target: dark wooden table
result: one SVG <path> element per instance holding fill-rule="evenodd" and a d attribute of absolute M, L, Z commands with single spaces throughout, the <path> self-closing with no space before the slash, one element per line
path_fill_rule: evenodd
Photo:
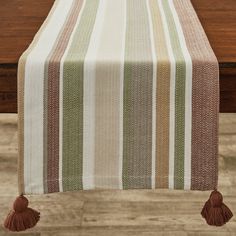
<path fill-rule="evenodd" d="M 12 0 L 10 1 L 1 1 L 0 10 L 0 112 L 17 112 L 17 63 L 20 56 L 30 43 L 33 37 L 45 19 L 54 1 L 55 0 L 39 0 L 35 1 L 29 0 Z M 236 112 L 236 0 L 192 0 L 193 5 L 205 30 L 214 51 L 218 59 L 220 68 L 220 112 Z"/>

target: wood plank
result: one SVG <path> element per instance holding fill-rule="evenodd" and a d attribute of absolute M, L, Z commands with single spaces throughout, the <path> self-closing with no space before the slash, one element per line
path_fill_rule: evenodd
<path fill-rule="evenodd" d="M 236 9 L 236 5 L 235 0 L 223 0 L 225 1 L 219 0 L 191 0 L 192 3 L 195 9 L 204 29 L 207 35 L 211 45 L 215 53 L 220 64 L 223 65 L 225 62 L 227 65 L 231 65 L 231 67 L 236 67 Z"/>
<path fill-rule="evenodd" d="M 0 90 L 0 113 L 16 113 L 17 111 L 17 93 L 15 92 L 1 92 Z"/>
<path fill-rule="evenodd" d="M 0 30 L 1 34 L 0 41 L 0 64 L 8 64 L 17 63 L 20 56 L 25 50 L 28 46 L 45 19 L 55 0 L 40 0 L 36 1 L 28 0 L 12 0 L 10 1 L 1 1 L 0 10 Z"/>
<path fill-rule="evenodd" d="M 220 70 L 220 112 L 225 113 L 232 113 L 236 112 L 236 67 L 229 70 L 227 69 L 229 68 L 225 67 Z"/>
<path fill-rule="evenodd" d="M 17 88 L 17 65 L 15 64 L 0 64 L 0 91 L 3 92 L 16 92 Z"/>
<path fill-rule="evenodd" d="M 17 64 L 0 64 L 0 113 L 13 113 L 17 112 Z"/>
<path fill-rule="evenodd" d="M 79 235 L 88 236 L 153 236 L 157 235 L 170 236 L 225 236 L 235 236 L 236 228 L 236 221 L 235 217 L 223 227 L 212 227 L 207 225 L 201 217 L 200 211 L 203 204 L 209 196 L 209 191 L 197 191 L 167 190 L 157 189 L 159 190 L 104 190 L 82 191 L 29 196 L 30 206 L 41 211 L 41 219 L 35 228 L 26 231 L 21 233 L 9 233 L 0 225 L 0 235 L 6 236 L 9 235 L 21 235 L 28 236 L 32 235 L 53 236 L 75 236 Z M 0 177 L 1 181 L 0 190 L 0 221 L 2 223 L 17 193 L 17 114 L 0 114 L 0 134 L 2 134 L 0 141 Z M 231 209 L 234 213 L 236 210 L 236 181 L 235 177 L 236 171 L 236 158 L 234 145 L 236 138 L 236 114 L 220 114 L 220 139 L 219 190 L 224 194 L 224 201 Z"/>

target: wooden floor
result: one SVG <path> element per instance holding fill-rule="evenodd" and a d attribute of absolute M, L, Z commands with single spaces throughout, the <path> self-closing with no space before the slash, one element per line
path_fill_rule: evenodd
<path fill-rule="evenodd" d="M 150 190 L 135 190 L 129 191 L 88 191 L 69 193 L 63 193 L 29 197 L 32 207 L 41 211 L 41 220 L 35 228 L 20 235 L 47 235 L 66 236 L 79 235 L 87 236 L 91 235 L 102 236 L 128 236 L 135 235 L 156 236 L 161 235 L 165 236 L 184 235 L 194 236 L 196 235 L 213 236 L 236 235 L 236 216 L 226 225 L 220 228 L 208 226 L 201 217 L 200 213 L 203 203 L 207 199 L 209 192 L 186 191 Z M 13 114 L 12 115 L 0 114 L 0 221 L 3 221 L 17 193 L 17 115 Z M 220 119 L 220 153 L 219 164 L 220 168 L 219 189 L 224 194 L 226 203 L 236 215 L 236 114 L 221 114 Z M 0 235 L 18 235 L 7 233 L 1 225 L 0 230 Z"/>

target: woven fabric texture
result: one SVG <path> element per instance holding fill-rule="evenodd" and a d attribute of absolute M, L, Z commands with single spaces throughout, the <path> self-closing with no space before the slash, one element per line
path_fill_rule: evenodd
<path fill-rule="evenodd" d="M 158 188 L 204 190 L 214 189 L 217 185 L 218 169 L 217 162 L 218 148 L 219 74 L 218 63 L 196 14 L 189 0 L 56 0 L 47 18 L 28 49 L 20 58 L 18 70 L 19 148 L 19 193 L 37 194 L 89 189 L 127 189 Z"/>

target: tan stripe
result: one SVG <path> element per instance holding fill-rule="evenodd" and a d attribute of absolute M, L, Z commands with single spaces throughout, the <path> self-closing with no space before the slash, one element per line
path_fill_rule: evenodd
<path fill-rule="evenodd" d="M 19 194 L 25 193 L 24 192 L 24 82 L 25 76 L 24 78 L 25 72 L 25 67 L 27 55 L 29 54 L 32 49 L 33 45 L 31 45 L 31 48 L 26 52 L 22 56 L 19 61 L 18 66 L 18 96 L 18 146 L 18 188 Z M 35 41 L 34 44 L 36 43 Z"/>
<path fill-rule="evenodd" d="M 95 186 L 105 188 L 119 188 L 119 161 L 120 155 L 119 151 L 120 141 L 119 133 L 120 127 L 120 100 L 121 80 L 123 76 L 123 71 L 121 71 L 121 63 L 123 62 L 122 53 L 123 55 L 122 48 L 123 38 L 125 27 L 125 1 L 122 0 L 118 1 L 106 1 L 105 12 L 105 19 L 101 35 L 99 48 L 97 56 L 99 57 L 96 67 L 95 114 Z M 113 12 L 112 9 L 116 9 L 116 13 Z"/>
<path fill-rule="evenodd" d="M 193 88 L 192 93 L 192 162 L 191 166 L 192 170 L 191 175 L 191 189 L 206 190 L 213 189 L 217 186 L 218 170 L 218 164 L 217 160 L 218 152 L 218 124 L 219 102 L 219 69 L 217 60 L 211 48 L 190 1 L 182 0 L 173 0 L 180 19 L 185 36 L 188 49 L 193 61 L 193 79 L 192 84 Z"/>
<path fill-rule="evenodd" d="M 27 58 L 27 57 L 33 49 L 34 47 L 37 43 L 42 32 L 45 28 L 50 20 L 57 6 L 59 1 L 57 0 L 54 4 L 47 18 L 44 22 L 40 29 L 37 33 L 29 47 L 22 55 L 19 60 L 18 65 L 18 89 L 17 87 L 18 93 L 18 150 L 19 148 L 18 155 L 18 188 L 19 194 L 23 193 L 25 192 L 24 181 L 24 90 L 25 70 L 25 66 Z"/>
<path fill-rule="evenodd" d="M 152 18 L 155 47 L 157 58 L 157 104 L 156 127 L 156 188 L 168 188 L 169 161 L 169 108 L 170 100 L 169 102 L 170 86 L 170 64 L 167 47 L 166 46 L 166 40 L 164 35 L 164 31 L 161 17 L 157 1 L 153 0 L 149 1 L 151 12 Z"/>

